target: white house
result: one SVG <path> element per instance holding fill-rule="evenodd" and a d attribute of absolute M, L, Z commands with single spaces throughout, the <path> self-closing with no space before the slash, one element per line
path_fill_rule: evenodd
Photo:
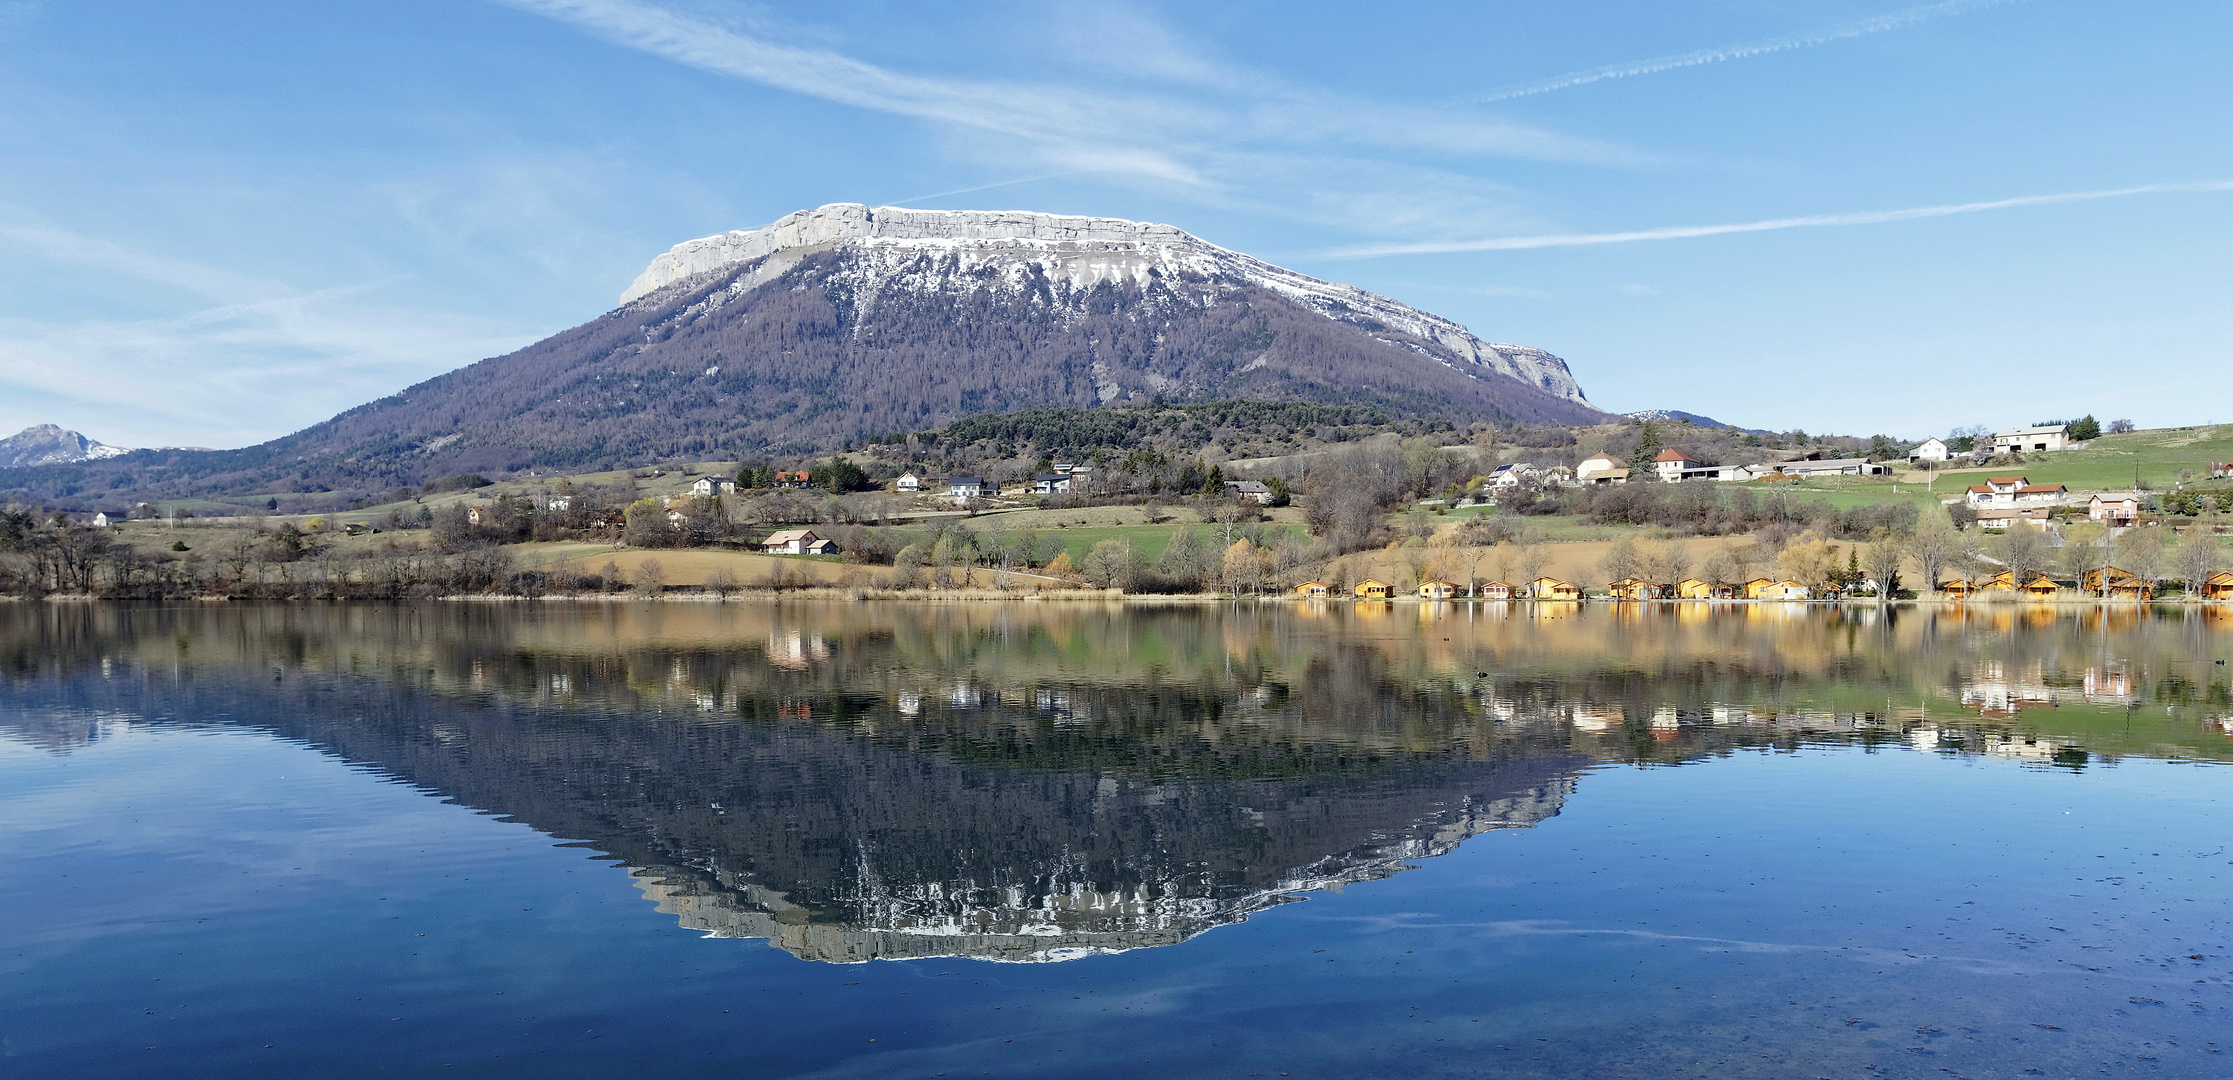
<path fill-rule="evenodd" d="M 910 471 L 899 476 L 894 484 L 895 491 L 903 492 L 918 492 L 922 490 L 923 484 L 922 478 Z"/>
<path fill-rule="evenodd" d="M 948 478 L 948 499 L 958 505 L 983 496 L 986 490 L 986 484 L 982 478 L 973 476 L 959 476 Z"/>
<path fill-rule="evenodd" d="M 1676 482 L 1687 478 L 1686 474 L 1702 471 L 1710 467 L 1691 458 L 1683 451 L 1676 449 L 1665 449 L 1653 461 L 1653 467 L 1659 479 L 1668 482 Z"/>
<path fill-rule="evenodd" d="M 763 553 L 772 555 L 829 554 L 837 553 L 838 547 L 834 541 L 820 537 L 810 529 L 780 530 L 765 539 L 761 544 Z"/>
<path fill-rule="evenodd" d="M 1536 478 L 1537 472 L 1531 464 L 1522 462 L 1497 466 L 1490 475 L 1490 484 L 1498 490 L 1508 490 L 1516 488 L 1528 480 Z"/>
<path fill-rule="evenodd" d="M 1244 481 L 1228 481 L 1225 486 L 1228 494 L 1234 497 L 1249 499 L 1266 506 L 1273 501 L 1273 492 L 1269 486 L 1260 481 L 1246 480 Z"/>
<path fill-rule="evenodd" d="M 1628 466 L 1625 461 L 1612 455 L 1600 453 L 1585 459 L 1576 466 L 1575 473 L 1577 479 L 1584 483 L 1609 482 L 1626 482 Z M 1616 471 L 1620 476 L 1614 478 Z"/>
<path fill-rule="evenodd" d="M 2053 451 L 2067 448 L 2071 445 L 2067 425 L 2046 426 L 2014 429 L 1994 433 L 1991 439 L 1994 454 L 2008 453 Z"/>
<path fill-rule="evenodd" d="M 733 494 L 737 487 L 735 479 L 727 477 L 700 477 L 691 485 L 692 494 L 702 497 L 711 496 L 715 494 Z"/>
<path fill-rule="evenodd" d="M 1033 492 L 1043 495 L 1068 492 L 1071 488 L 1071 478 L 1069 474 L 1052 472 L 1036 474 L 1033 479 Z"/>
<path fill-rule="evenodd" d="M 2068 493 L 2067 487 L 2061 484 L 2045 485 L 2023 484 L 2013 492 L 2013 503 L 2018 506 L 2051 506 L 2060 505 Z"/>
<path fill-rule="evenodd" d="M 95 512 L 92 521 L 94 526 L 103 528 L 123 525 L 128 518 L 128 514 L 122 511 L 110 512 Z"/>
<path fill-rule="evenodd" d="M 1944 440 L 1935 437 L 1927 440 L 1912 449 L 1908 456 L 1908 461 L 1912 464 L 1945 462 L 1951 458 L 1952 452 L 1949 446 Z"/>
<path fill-rule="evenodd" d="M 560 495 L 551 497 L 546 500 L 546 510 L 553 512 L 564 512 L 570 509 L 573 501 L 573 496 Z"/>

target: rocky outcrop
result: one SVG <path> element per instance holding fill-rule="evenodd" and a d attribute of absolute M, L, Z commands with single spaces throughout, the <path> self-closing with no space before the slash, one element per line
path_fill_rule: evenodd
<path fill-rule="evenodd" d="M 51 423 L 27 428 L 13 436 L 0 440 L 0 468 L 10 468 L 69 463 L 114 457 L 130 452 L 127 448 L 104 445 L 81 434 Z"/>

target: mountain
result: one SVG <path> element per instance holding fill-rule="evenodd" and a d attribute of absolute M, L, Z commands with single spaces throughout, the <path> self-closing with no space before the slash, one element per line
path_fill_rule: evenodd
<path fill-rule="evenodd" d="M 0 468 L 15 468 L 105 459 L 129 453 L 129 449 L 106 445 L 88 438 L 80 433 L 50 423 L 27 428 L 13 436 L 0 440 Z"/>
<path fill-rule="evenodd" d="M 1761 429 L 1746 429 L 1698 414 L 1677 410 L 1653 409 L 1622 414 L 1624 419 L 1637 421 L 1680 422 L 1703 428 L 1723 428 L 1752 434 L 1767 435 L 1774 433 Z"/>
<path fill-rule="evenodd" d="M 162 451 L 133 459 L 140 472 L 123 484 L 91 472 L 70 481 L 79 489 L 206 493 L 272 490 L 369 490 L 472 470 L 586 470 L 684 457 L 715 458 L 812 453 L 875 435 L 929 429 L 966 416 L 1038 407 L 1248 398 L 1378 406 L 1399 415 L 1520 422 L 1599 423 L 1609 418 L 1589 403 L 1563 360 L 1539 349 L 1484 342 L 1456 323 L 1353 287 L 1317 280 L 1205 242 L 1168 225 L 1020 212 L 920 211 L 836 204 L 789 215 L 764 228 L 689 241 L 655 258 L 610 313 L 510 354 L 474 363 L 268 444 L 209 456 Z"/>

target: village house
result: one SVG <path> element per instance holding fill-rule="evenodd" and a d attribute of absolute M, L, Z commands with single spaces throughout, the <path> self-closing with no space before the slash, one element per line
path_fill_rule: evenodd
<path fill-rule="evenodd" d="M 894 481 L 894 490 L 902 492 L 920 492 L 923 487 L 923 479 L 911 471 L 903 474 Z"/>
<path fill-rule="evenodd" d="M 1498 492 L 1513 490 L 1526 482 L 1538 478 L 1538 473 L 1530 463 L 1518 462 L 1498 466 L 1490 473 L 1490 486 Z"/>
<path fill-rule="evenodd" d="M 2067 486 L 2059 484 L 2045 485 L 2024 484 L 2016 489 L 2013 494 L 2014 506 L 2058 506 L 2068 494 Z"/>
<path fill-rule="evenodd" d="M 802 489 L 811 486 L 810 473 L 803 471 L 779 471 L 774 474 L 773 487 L 780 488 Z"/>
<path fill-rule="evenodd" d="M 1453 598 L 1459 589 L 1455 583 L 1442 580 L 1429 580 L 1420 584 L 1417 589 L 1417 594 L 1421 599 L 1444 600 Z"/>
<path fill-rule="evenodd" d="M 2071 445 L 2067 425 L 2048 426 L 2012 429 L 1994 433 L 1991 438 L 1991 449 L 1994 454 L 2054 451 L 2065 449 Z"/>
<path fill-rule="evenodd" d="M 1033 492 L 1042 495 L 1066 493 L 1071 489 L 1071 478 L 1069 474 L 1056 472 L 1036 474 L 1033 479 Z"/>
<path fill-rule="evenodd" d="M 571 509 L 574 497 L 569 495 L 547 497 L 545 503 L 546 510 L 554 513 L 562 513 Z"/>
<path fill-rule="evenodd" d="M 1627 577 L 1608 584 L 1608 592 L 1616 598 L 1635 601 L 1656 600 L 1664 598 L 1672 590 L 1662 584 L 1650 582 L 1639 578 Z"/>
<path fill-rule="evenodd" d="M 1297 594 L 1307 598 L 1320 599 L 1326 598 L 1330 595 L 1331 589 L 1330 583 L 1314 580 L 1302 583 L 1296 586 L 1294 590 Z"/>
<path fill-rule="evenodd" d="M 1578 586 L 1562 580 L 1549 577 L 1541 577 L 1529 583 L 1528 590 L 1533 599 L 1546 600 L 1570 600 L 1577 601 L 1583 598 L 1582 590 Z"/>
<path fill-rule="evenodd" d="M 1583 460 L 1575 468 L 1576 479 L 1585 484 L 1625 483 L 1629 475 L 1628 464 L 1623 460 L 1608 454 L 1599 453 Z"/>
<path fill-rule="evenodd" d="M 1993 531 L 2002 531 L 2019 522 L 2041 530 L 2047 529 L 2050 523 L 2051 507 L 2018 508 L 2014 507 L 1989 507 L 1977 511 L 1977 523 L 1980 528 Z"/>
<path fill-rule="evenodd" d="M 1954 599 L 1966 599 L 1976 591 L 1976 586 L 1964 579 L 1956 579 L 1941 585 L 1941 591 L 1948 597 Z"/>
<path fill-rule="evenodd" d="M 1353 595 L 1358 599 L 1389 599 L 1392 592 L 1392 586 L 1388 583 L 1375 579 L 1368 578 L 1356 584 L 1353 588 Z"/>
<path fill-rule="evenodd" d="M 1677 482 L 1685 479 L 1686 472 L 1701 471 L 1708 467 L 1688 456 L 1686 452 L 1671 448 L 1662 451 L 1653 461 L 1652 466 L 1659 479 L 1666 482 Z"/>
<path fill-rule="evenodd" d="M 107 528 L 113 526 L 120 526 L 128 520 L 128 512 L 122 511 L 101 511 L 94 514 L 92 518 L 92 524 L 99 528 Z"/>
<path fill-rule="evenodd" d="M 1734 598 L 1736 591 L 1734 586 L 1718 583 L 1712 583 L 1693 578 L 1682 581 L 1676 587 L 1677 598 L 1685 599 L 1722 600 Z"/>
<path fill-rule="evenodd" d="M 821 537 L 808 528 L 777 531 L 761 542 L 762 554 L 778 555 L 838 554 L 838 545 L 832 540 Z"/>
<path fill-rule="evenodd" d="M 479 525 L 493 521 L 492 511 L 487 505 L 471 505 L 467 511 L 468 524 Z"/>
<path fill-rule="evenodd" d="M 2211 466 L 2211 478 L 2233 478 L 2233 462 L 2217 463 Z"/>
<path fill-rule="evenodd" d="M 2233 600 L 2233 572 L 2220 571 L 2209 576 L 2204 582 L 2202 591 L 2204 598 L 2212 600 Z"/>
<path fill-rule="evenodd" d="M 1934 437 L 1919 444 L 1910 451 L 1908 458 L 1909 464 L 1940 463 L 1948 460 L 1953 456 L 1949 446 L 1944 440 Z"/>
<path fill-rule="evenodd" d="M 1507 582 L 1496 581 L 1479 586 L 1476 595 L 1483 599 L 1500 600 L 1508 600 L 1512 598 L 1515 587 Z"/>
<path fill-rule="evenodd" d="M 2089 498 L 2088 515 L 2092 520 L 2116 526 L 2130 526 L 2136 521 L 2140 512 L 2141 498 L 2135 493 L 2096 493 Z"/>
<path fill-rule="evenodd" d="M 986 489 L 985 481 L 981 477 L 969 476 L 949 477 L 947 498 L 958 506 L 971 500 L 983 497 Z"/>
<path fill-rule="evenodd" d="M 1252 500 L 1261 505 L 1268 505 L 1273 501 L 1274 493 L 1268 485 L 1259 481 L 1246 480 L 1242 481 L 1227 481 L 1225 485 L 1226 493 L 1235 498 Z"/>
<path fill-rule="evenodd" d="M 737 488 L 735 478 L 709 476 L 700 478 L 691 485 L 691 492 L 696 496 L 709 497 L 718 494 L 733 494 Z"/>

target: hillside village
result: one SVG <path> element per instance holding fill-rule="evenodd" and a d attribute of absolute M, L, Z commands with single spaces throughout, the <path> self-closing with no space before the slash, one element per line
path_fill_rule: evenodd
<path fill-rule="evenodd" d="M 0 522 L 0 586 L 15 594 L 409 595 L 488 591 L 535 595 L 708 593 L 807 587 L 1038 592 L 1080 589 L 1365 599 L 1786 600 L 1897 596 L 2051 599 L 2233 599 L 2218 517 L 2233 504 L 2233 428 L 2109 431 L 2084 421 L 1904 442 L 1751 433 L 1650 420 L 1586 428 L 1396 423 L 1368 415 L 1305 415 L 1348 423 L 1286 426 L 1194 406 L 1143 418 L 1051 410 L 887 438 L 817 461 L 694 462 L 597 474 L 448 477 L 356 509 L 291 514 L 279 493 L 259 513 L 183 502 L 61 513 L 15 504 Z"/>

